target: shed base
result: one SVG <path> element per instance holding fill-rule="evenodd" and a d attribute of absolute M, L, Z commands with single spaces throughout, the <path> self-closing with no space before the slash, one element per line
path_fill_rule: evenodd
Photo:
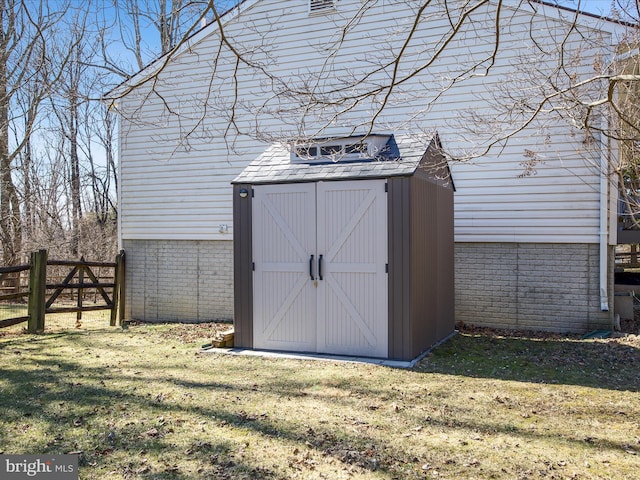
<path fill-rule="evenodd" d="M 309 353 L 288 352 L 242 348 L 211 348 L 203 349 L 198 353 L 205 354 L 214 353 L 241 356 L 255 356 L 269 358 L 275 358 L 340 362 L 361 363 L 378 365 L 392 368 L 411 369 L 424 358 L 434 349 L 448 340 L 459 332 L 455 331 L 448 336 L 410 361 L 364 357 Z"/>

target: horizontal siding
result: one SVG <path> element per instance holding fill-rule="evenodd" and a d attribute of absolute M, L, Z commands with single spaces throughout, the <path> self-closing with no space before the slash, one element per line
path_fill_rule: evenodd
<path fill-rule="evenodd" d="M 482 217 L 490 216 L 492 212 L 496 212 L 495 215 L 501 218 L 511 218 L 526 215 L 532 218 L 545 218 L 549 217 L 566 218 L 567 211 L 572 211 L 576 212 L 587 211 L 598 206 L 597 202 L 580 202 L 569 205 L 564 205 L 550 202 L 541 206 L 540 202 L 534 204 L 513 204 L 508 212 L 504 210 L 504 205 L 497 202 L 491 203 L 459 205 L 457 211 L 459 217 L 467 213 L 471 216 L 476 212 L 482 213 Z"/>
<path fill-rule="evenodd" d="M 181 241 L 188 237 L 192 240 L 206 241 L 212 239 L 212 232 L 208 229 L 200 231 L 194 230 L 191 226 L 187 225 L 185 228 L 173 230 L 168 229 L 163 231 L 162 238 L 164 240 L 170 240 Z M 138 240 L 158 240 L 158 235 L 156 231 L 148 229 L 133 229 L 125 240 L 135 239 Z M 225 235 L 221 234 L 216 235 L 217 240 L 232 241 L 233 237 L 230 233 Z"/>
<path fill-rule="evenodd" d="M 145 85 L 122 100 L 121 178 L 122 238 L 230 239 L 230 235 L 219 233 L 220 224 L 232 225 L 232 203 L 230 181 L 274 139 L 297 137 L 302 121 L 293 100 L 274 95 L 274 87 L 261 72 L 242 66 L 236 73 L 234 60 L 228 53 L 214 61 L 220 40 L 213 33 L 169 63 L 153 86 L 177 115 L 170 114 L 162 100 Z M 519 133 L 505 149 L 467 163 L 454 163 L 456 241 L 524 241 L 569 242 L 578 237 L 587 244 L 598 240 L 597 155 L 584 151 L 583 138 L 570 136 L 557 118 L 549 118 Z M 377 2 L 350 28 L 336 55 L 326 61 L 326 49 L 336 45 L 340 31 L 336 26 L 352 16 L 361 2 L 342 0 L 335 15 L 309 17 L 305 2 L 280 2 L 264 0 L 254 4 L 226 27 L 225 34 L 248 58 L 291 87 L 315 80 L 321 89 L 346 85 L 351 74 L 362 77 L 374 61 L 398 51 L 415 14 L 410 2 Z M 450 51 L 420 76 L 398 87 L 373 130 L 383 133 L 418 133 L 426 129 L 437 128 L 445 148 L 454 155 L 482 146 L 483 137 L 470 135 L 467 109 L 490 115 L 492 98 L 509 82 L 515 91 L 527 87 L 523 67 L 554 68 L 554 56 L 543 58 L 533 50 L 527 33 L 531 22 L 528 13 L 504 9 L 500 54 L 488 77 L 467 78 L 442 95 L 441 89 L 452 77 L 492 52 L 493 29 L 481 27 L 492 19 L 485 12 L 474 14 L 475 23 L 448 47 Z M 449 24 L 435 6 L 416 33 L 399 67 L 400 76 L 425 62 L 427 53 L 444 41 Z M 379 98 L 362 102 L 322 130 L 322 136 L 364 132 Z M 578 76 L 590 74 L 596 47 L 585 43 L 595 36 L 584 30 L 582 38 L 567 39 L 567 46 L 582 44 L 585 61 L 574 68 Z M 304 120 L 304 134 L 313 133 L 337 111 L 312 109 Z M 557 22 L 542 19 L 534 23 L 538 41 L 545 42 L 562 31 Z M 528 177 L 518 178 L 526 172 L 527 151 L 535 151 L 541 161 Z M 369 76 L 360 88 L 370 88 L 387 79 L 389 70 Z M 228 131 L 228 120 L 232 111 L 240 134 Z M 509 118 L 496 127 L 511 129 L 518 118 Z M 233 91 L 237 79 L 240 97 L 234 104 Z M 539 94 L 534 88 L 528 93 L 533 97 Z"/>

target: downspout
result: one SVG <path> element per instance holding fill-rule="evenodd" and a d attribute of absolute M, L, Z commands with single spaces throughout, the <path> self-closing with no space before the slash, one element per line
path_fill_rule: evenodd
<path fill-rule="evenodd" d="M 117 156 L 117 174 L 118 184 L 116 184 L 117 194 L 116 200 L 117 204 L 117 235 L 118 253 L 124 249 L 123 243 L 122 226 L 122 167 L 121 161 L 122 157 L 122 147 L 121 147 L 123 139 L 122 132 L 122 119 L 120 114 L 116 109 L 117 117 L 116 121 L 117 123 L 117 148 L 116 152 Z M 111 105 L 110 108 L 116 108 L 115 101 L 112 107 Z"/>
<path fill-rule="evenodd" d="M 599 277 L 600 299 L 601 311 L 605 312 L 609 311 L 608 290 L 608 184 L 610 140 L 604 133 L 601 134 L 600 155 L 600 183 L 599 187 L 600 199 L 599 211 L 600 216 L 599 237 Z M 607 132 L 609 125 L 609 118 L 604 114 L 602 132 Z"/>

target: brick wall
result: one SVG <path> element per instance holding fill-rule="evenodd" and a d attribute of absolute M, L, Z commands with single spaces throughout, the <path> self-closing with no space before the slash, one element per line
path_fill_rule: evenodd
<path fill-rule="evenodd" d="M 488 244 L 470 243 L 456 243 L 455 293 L 456 320 L 469 324 L 499 328 L 543 330 L 565 332 L 583 332 L 600 328 L 610 328 L 613 308 L 613 271 L 610 272 L 609 293 L 610 312 L 601 312 L 599 297 L 599 245 L 503 243 Z M 162 321 L 191 321 L 228 320 L 233 318 L 233 286 L 232 241 L 182 241 L 126 240 L 124 244 L 127 266 L 126 318 L 131 320 Z M 610 250 L 610 265 L 613 265 L 613 249 Z"/>
<path fill-rule="evenodd" d="M 231 241 L 189 241 L 125 240 L 124 247 L 126 254 L 126 318 L 130 320 L 195 322 L 215 320 L 230 320 L 233 316 L 233 269 L 232 258 L 233 250 Z"/>
<path fill-rule="evenodd" d="M 456 300 L 456 320 L 469 324 L 499 328 L 528 329 L 567 332 L 583 332 L 600 328 L 611 328 L 613 304 L 613 271 L 610 272 L 609 295 L 610 312 L 601 312 L 600 307 L 599 282 L 599 245 L 503 243 L 487 244 L 457 243 L 455 249 L 456 255 L 455 288 Z M 613 264 L 613 251 L 611 247 L 609 265 Z"/>

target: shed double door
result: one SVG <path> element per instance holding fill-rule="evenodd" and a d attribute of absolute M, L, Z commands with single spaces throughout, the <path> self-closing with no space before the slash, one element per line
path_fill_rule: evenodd
<path fill-rule="evenodd" d="M 387 204 L 384 179 L 254 186 L 253 215 L 254 306 L 253 325 L 254 348 L 380 357 L 387 357 L 388 348 L 387 229 Z"/>

